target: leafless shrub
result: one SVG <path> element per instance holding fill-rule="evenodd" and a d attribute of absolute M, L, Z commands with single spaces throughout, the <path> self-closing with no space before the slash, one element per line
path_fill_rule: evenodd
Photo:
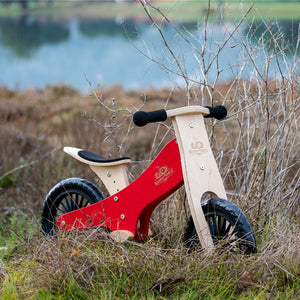
<path fill-rule="evenodd" d="M 186 91 L 186 96 L 180 105 L 196 103 L 210 105 L 217 103 L 223 104 L 229 108 L 229 116 L 220 126 L 214 121 L 207 122 L 216 156 L 231 199 L 244 209 L 253 219 L 265 225 L 271 217 L 275 217 L 278 213 L 282 215 L 285 222 L 289 219 L 285 216 L 298 216 L 299 198 L 299 132 L 299 76 L 297 67 L 300 58 L 296 55 L 299 45 L 300 35 L 294 37 L 297 41 L 293 50 L 284 40 L 284 34 L 275 23 L 262 20 L 263 31 L 259 31 L 254 23 L 245 19 L 253 7 L 253 5 L 246 9 L 242 6 L 244 13 L 240 20 L 229 26 L 221 20 L 209 21 L 210 15 L 210 0 L 204 23 L 199 25 L 201 32 L 199 36 L 195 36 L 176 27 L 168 18 L 166 14 L 150 3 L 142 0 L 140 2 L 151 22 L 158 31 L 164 46 L 172 58 L 173 64 L 165 60 L 160 63 L 150 51 L 143 52 L 149 59 L 158 64 L 168 72 L 184 79 L 185 86 L 179 86 Z M 174 28 L 181 42 L 187 44 L 199 65 L 199 75 L 193 76 L 187 71 L 184 59 L 180 60 L 167 40 L 162 29 L 162 23 L 166 23 Z M 239 48 L 239 53 L 233 66 L 229 60 L 227 67 L 222 67 L 220 62 L 225 48 Z M 224 33 L 224 39 L 214 43 L 209 34 L 214 30 L 222 29 Z M 234 77 L 226 87 L 222 83 L 222 75 L 227 69 L 231 70 Z M 240 31 L 248 27 L 248 34 L 244 38 Z M 211 79 L 210 72 L 216 70 L 215 78 Z M 154 11 L 158 17 L 153 18 Z"/>
<path fill-rule="evenodd" d="M 210 1 L 208 1 L 208 9 L 203 23 L 199 25 L 199 36 L 186 30 L 179 28 L 169 20 L 166 14 L 149 2 L 139 0 L 151 23 L 158 31 L 164 48 L 162 52 L 164 57 L 160 60 L 157 53 L 152 53 L 145 43 L 145 49 L 141 49 L 134 45 L 138 51 L 165 70 L 173 79 L 177 76 L 178 80 L 166 100 L 160 107 L 168 108 L 174 107 L 174 103 L 169 101 L 175 89 L 181 90 L 184 96 L 176 102 L 175 106 L 195 104 L 208 105 L 223 104 L 230 110 L 227 119 L 220 124 L 215 121 L 207 121 L 211 141 L 230 200 L 238 204 L 246 212 L 257 231 L 262 230 L 267 223 L 273 220 L 286 222 L 299 215 L 299 150 L 299 97 L 298 70 L 299 58 L 296 54 L 299 46 L 299 31 L 295 48 L 289 47 L 284 38 L 284 34 L 276 22 L 261 21 L 261 28 L 247 17 L 254 5 L 245 8 L 241 3 L 242 17 L 230 25 L 221 19 L 212 19 L 210 15 Z M 189 72 L 184 53 L 178 54 L 165 36 L 163 28 L 165 22 L 175 30 L 178 43 L 187 44 L 198 67 L 198 74 Z M 149 157 L 143 157 L 144 167 L 151 161 L 166 139 L 173 135 L 172 129 L 169 124 L 156 127 L 153 140 L 148 139 L 146 148 L 138 148 L 142 151 L 151 149 Z M 131 106 L 122 121 L 113 126 L 118 129 L 126 123 L 126 134 L 122 141 L 113 140 L 121 150 L 133 129 L 130 119 L 133 112 L 147 106 L 147 97 L 140 106 Z M 120 112 L 113 100 L 110 107 L 106 107 L 105 100 L 97 95 L 98 102 L 111 114 L 113 120 Z M 235 61 L 228 59 L 227 67 L 220 63 L 228 49 L 235 50 Z M 223 40 L 213 41 L 212 32 L 218 30 L 224 32 Z M 224 83 L 224 75 L 229 69 L 232 74 L 232 79 Z M 248 33 L 245 37 L 241 32 L 246 29 Z M 109 130 L 109 137 L 113 137 L 113 130 Z M 108 130 L 111 125 L 101 125 Z M 162 225 L 159 230 L 165 230 Z M 278 219 L 278 213 L 282 218 Z M 211 73 L 215 74 L 213 79 Z"/>

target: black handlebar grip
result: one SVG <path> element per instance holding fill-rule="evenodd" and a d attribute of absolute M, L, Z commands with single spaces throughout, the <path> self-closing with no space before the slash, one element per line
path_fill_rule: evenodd
<path fill-rule="evenodd" d="M 210 114 L 205 116 L 205 118 L 215 118 L 219 120 L 220 120 L 226 117 L 227 115 L 227 110 L 224 106 L 220 105 L 215 107 L 208 106 L 204 106 L 209 109 L 210 113 Z"/>
<path fill-rule="evenodd" d="M 167 119 L 167 114 L 165 110 L 164 109 L 158 110 L 150 112 L 139 111 L 133 114 L 133 121 L 136 126 L 142 127 L 151 122 L 155 122 L 164 121 Z"/>

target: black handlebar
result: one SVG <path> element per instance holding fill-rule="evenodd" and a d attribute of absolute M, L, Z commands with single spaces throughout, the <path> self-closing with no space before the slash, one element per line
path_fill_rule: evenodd
<path fill-rule="evenodd" d="M 162 110 L 158 110 L 149 112 L 139 111 L 133 114 L 133 121 L 135 125 L 140 127 L 144 126 L 149 123 L 154 122 L 165 121 L 167 118 L 167 114 L 165 110 L 161 109 Z M 215 118 L 219 120 L 225 118 L 227 114 L 227 109 L 223 106 L 220 105 L 215 107 L 205 106 L 209 109 L 210 113 L 210 114 L 204 117 L 208 118 Z"/>
<path fill-rule="evenodd" d="M 165 110 L 163 109 L 159 110 L 158 110 L 150 112 L 139 111 L 134 114 L 133 117 L 133 121 L 135 125 L 140 127 L 144 126 L 149 123 L 154 122 L 165 121 L 167 118 L 167 114 Z"/>
<path fill-rule="evenodd" d="M 215 118 L 219 120 L 220 120 L 226 117 L 227 115 L 227 110 L 224 106 L 220 105 L 214 107 L 208 106 L 204 106 L 209 109 L 210 113 L 210 114 L 205 116 L 205 118 Z"/>

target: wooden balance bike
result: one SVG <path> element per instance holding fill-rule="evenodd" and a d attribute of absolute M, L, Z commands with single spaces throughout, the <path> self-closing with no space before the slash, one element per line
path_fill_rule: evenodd
<path fill-rule="evenodd" d="M 215 160 L 212 153 L 204 122 L 204 117 L 212 117 L 219 119 L 226 117 L 227 112 L 224 106 L 211 107 L 193 106 L 188 106 L 170 110 L 161 110 L 150 112 L 136 112 L 133 117 L 134 123 L 138 126 L 143 126 L 150 122 L 164 121 L 171 117 L 175 132 L 176 138 L 170 141 L 141 175 L 129 184 L 126 169 L 131 160 L 127 157 L 112 159 L 107 159 L 90 152 L 81 149 L 65 146 L 64 151 L 78 160 L 90 166 L 105 185 L 110 195 L 104 199 L 103 194 L 94 184 L 84 179 L 76 178 L 70 178 L 62 181 L 53 187 L 47 195 L 43 204 L 41 224 L 43 232 L 47 235 L 55 235 L 58 230 L 67 231 L 101 226 L 107 228 L 115 240 L 119 241 L 132 240 L 141 241 L 146 239 L 148 235 L 150 218 L 153 211 L 158 204 L 184 184 L 191 213 L 184 232 L 184 243 L 191 250 L 200 242 L 202 249 L 208 252 L 213 252 L 216 246 L 229 247 L 244 253 L 251 253 L 256 251 L 256 241 L 250 224 L 243 212 L 234 204 L 227 200 L 225 189 Z M 213 193 L 214 197 L 201 203 L 201 197 L 206 193 Z"/>

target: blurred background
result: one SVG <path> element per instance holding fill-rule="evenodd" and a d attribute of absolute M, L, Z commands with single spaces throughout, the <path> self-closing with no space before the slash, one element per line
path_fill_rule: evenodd
<path fill-rule="evenodd" d="M 181 84 L 180 80 L 161 68 L 160 62 L 173 70 L 175 64 L 166 52 L 160 34 L 147 17 L 138 1 L 82 1 L 0 0 L 0 85 L 16 90 L 27 88 L 43 88 L 48 85 L 65 83 L 85 93 L 97 86 L 121 85 L 125 90 L 149 87 L 157 88 L 170 87 Z M 205 37 L 212 56 L 217 53 L 219 45 L 228 37 L 252 3 L 248 1 L 231 1 L 215 0 L 210 3 L 208 26 L 204 26 L 207 13 L 207 1 L 178 1 L 175 6 L 172 1 L 155 1 L 151 2 L 163 10 L 175 26 L 170 25 L 157 13 L 156 18 L 167 41 L 178 58 L 184 53 L 184 64 L 188 74 L 195 80 L 199 80 L 199 64 L 187 43 L 178 40 L 178 33 L 174 27 L 179 28 L 184 35 L 192 40 L 197 49 L 201 49 Z M 241 35 L 248 45 L 255 48 L 267 27 L 271 27 L 273 34 L 278 33 L 283 41 L 291 45 L 285 59 L 295 55 L 300 55 L 297 44 L 299 35 L 299 17 L 300 5 L 298 1 L 256 1 L 255 7 L 251 10 L 246 19 L 223 49 L 218 58 L 218 67 L 215 61 L 206 78 L 213 80 L 217 75 L 217 67 L 224 68 L 218 81 L 234 79 L 239 71 L 235 66 L 243 59 L 240 48 L 234 42 Z M 250 78 L 251 70 L 244 70 L 241 78 Z M 258 63 L 266 59 L 263 53 L 256 58 Z M 268 36 L 264 35 L 264 42 L 268 44 Z M 158 63 L 154 63 L 148 58 L 150 57 Z M 207 55 L 206 62 L 210 61 Z"/>

